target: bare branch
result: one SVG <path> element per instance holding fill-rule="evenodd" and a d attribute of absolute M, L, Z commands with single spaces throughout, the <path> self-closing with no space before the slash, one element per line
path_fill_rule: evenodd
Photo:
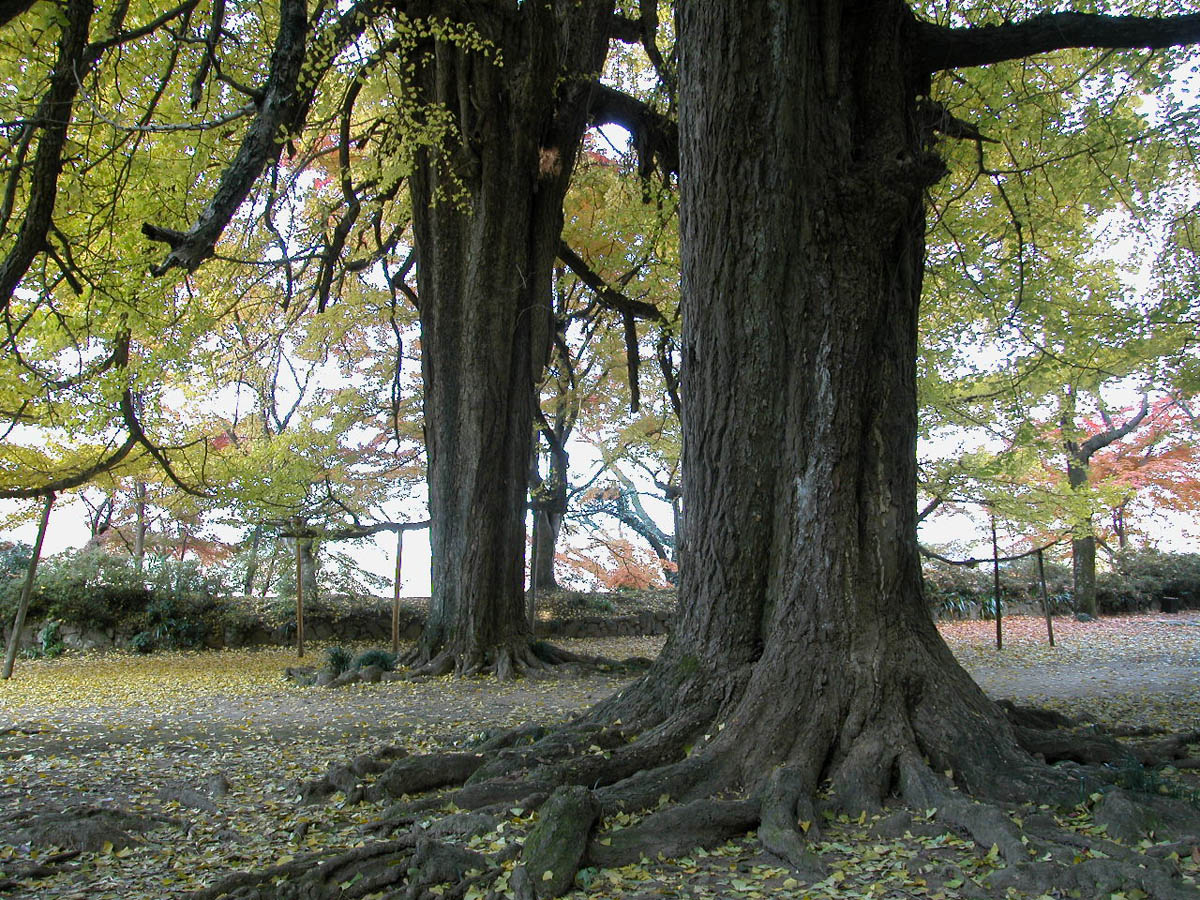
<path fill-rule="evenodd" d="M 1022 553 L 1006 556 L 995 557 L 970 558 L 959 560 L 953 559 L 940 554 L 922 545 L 917 546 L 922 556 L 955 566 L 972 567 L 983 563 L 1002 562 L 1012 562 L 1034 556 L 1063 542 L 1066 538 L 1059 538 L 1048 543 Z"/>
<path fill-rule="evenodd" d="M 215 61 L 216 48 L 220 38 L 224 23 L 225 7 L 225 0 L 214 0 L 212 15 L 209 31 L 205 40 L 205 54 L 192 80 L 190 88 L 190 104 L 192 109 L 196 109 L 201 101 L 204 84 Z"/>
<path fill-rule="evenodd" d="M 1119 427 L 1111 427 L 1104 431 L 1096 434 L 1083 443 L 1075 454 L 1079 460 L 1085 463 L 1098 451 L 1123 438 L 1132 432 L 1139 426 L 1149 413 L 1148 397 L 1143 395 L 1139 411 L 1123 425 Z"/>
<path fill-rule="evenodd" d="M 630 298 L 611 287 L 566 242 L 562 240 L 558 252 L 558 256 L 584 284 L 592 290 L 601 306 L 626 316 L 662 322 L 664 317 L 655 305 Z"/>

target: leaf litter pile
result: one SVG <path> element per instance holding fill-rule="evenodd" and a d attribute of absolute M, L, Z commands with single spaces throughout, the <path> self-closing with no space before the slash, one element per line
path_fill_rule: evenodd
<path fill-rule="evenodd" d="M 282 678 L 294 652 L 273 650 L 123 655 L 71 654 L 56 660 L 23 662 L 12 680 L 0 685 L 0 895 L 7 898 L 161 898 L 186 896 L 236 871 L 268 867 L 354 848 L 373 840 L 371 826 L 384 816 L 383 802 L 348 802 L 341 792 L 318 806 L 299 802 L 303 787 L 337 765 L 388 746 L 413 753 L 468 748 L 484 734 L 532 722 L 550 724 L 621 688 L 627 677 L 604 672 L 501 683 L 492 678 L 395 681 L 339 688 L 301 687 Z M 1030 616 L 1004 619 L 1004 650 L 996 651 L 992 621 L 943 624 L 942 633 L 957 656 L 993 697 L 1052 708 L 1118 732 L 1200 731 L 1200 613 L 1103 619 L 1087 623 L 1055 619 L 1056 648 L 1047 646 L 1044 621 Z M 984 877 L 1005 865 L 994 848 L 986 851 L 934 821 L 935 810 L 889 810 L 880 815 L 827 819 L 817 849 L 830 874 L 817 883 L 802 882 L 749 835 L 712 850 L 611 869 L 584 868 L 578 875 L 572 898 L 973 898 L 1030 896 L 985 885 Z M 494 855 L 529 832 L 538 815 L 515 807 L 488 831 L 459 839 L 465 847 Z M 1083 835 L 1104 833 L 1090 813 L 1100 794 L 1083 792 L 1075 809 L 1023 810 L 1029 828 L 1050 819 Z M 568 649 L 614 657 L 655 656 L 662 638 L 561 641 Z M 1187 885 L 1200 877 L 1200 847 L 1156 844 L 1152 836 L 1133 842 L 1141 853 L 1174 859 Z M 1149 789 L 1200 799 L 1193 760 L 1149 774 Z M 513 895 L 505 877 L 469 888 L 465 900 Z M 636 819 L 620 813 L 602 824 L 617 830 Z M 1131 889 L 1108 900 L 1134 900 L 1147 894 Z M 454 810 L 431 808 L 426 825 Z M 1080 862 L 1094 853 L 1081 841 Z"/>

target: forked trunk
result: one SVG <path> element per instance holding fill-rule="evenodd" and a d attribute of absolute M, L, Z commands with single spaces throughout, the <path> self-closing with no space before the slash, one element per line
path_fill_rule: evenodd
<path fill-rule="evenodd" d="M 464 672 L 505 665 L 532 638 L 523 612 L 524 528 L 535 384 L 546 361 L 552 336 L 551 275 L 562 226 L 562 202 L 585 124 L 587 88 L 605 58 L 611 0 L 586 0 L 565 13 L 537 3 L 493 8 L 480 23 L 481 34 L 504 54 L 502 67 L 486 55 L 438 42 L 418 76 L 422 99 L 451 113 L 455 130 L 436 148 L 419 153 L 412 181 L 420 308 L 426 442 L 428 453 L 433 571 L 430 617 L 420 642 L 421 656 Z"/>

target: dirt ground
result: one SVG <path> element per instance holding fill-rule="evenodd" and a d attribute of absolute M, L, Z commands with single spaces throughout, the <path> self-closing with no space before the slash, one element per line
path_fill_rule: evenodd
<path fill-rule="evenodd" d="M 481 733 L 530 721 L 553 722 L 622 687 L 625 680 L 609 672 L 498 684 L 494 679 L 439 679 L 331 688 L 300 688 L 282 679 L 283 668 L 296 662 L 288 651 L 271 650 L 138 657 L 70 655 L 59 660 L 24 663 L 0 692 L 0 895 L 16 898 L 179 897 L 232 871 L 352 847 L 382 809 L 373 804 L 298 806 L 299 785 L 337 764 L 390 743 L 417 752 L 462 746 Z M 1046 645 L 1044 620 L 1006 618 L 1003 651 L 994 648 L 994 622 L 947 623 L 942 631 L 957 656 L 991 696 L 1052 707 L 1111 726 L 1138 726 L 1177 731 L 1200 730 L 1200 612 L 1079 622 L 1055 619 L 1056 648 Z M 579 897 L 847 897 L 853 884 L 867 897 L 992 897 L 979 883 L 995 861 L 954 835 L 883 834 L 875 822 L 830 821 L 821 853 L 841 876 L 815 885 L 798 884 L 749 837 L 687 859 L 584 873 Z M 19 826 L 41 811 L 113 807 L 161 822 L 124 849 L 120 841 L 53 862 L 54 850 L 24 839 Z M 559 642 L 572 649 L 613 656 L 655 655 L 662 637 Z M 528 827 L 530 819 L 515 810 L 509 833 Z M 1200 867 L 1184 858 L 1186 878 Z"/>

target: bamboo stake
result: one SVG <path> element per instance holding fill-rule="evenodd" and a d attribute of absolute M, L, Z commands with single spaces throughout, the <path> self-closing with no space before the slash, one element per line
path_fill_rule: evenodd
<path fill-rule="evenodd" d="M 400 635 L 399 631 L 401 586 L 402 582 L 402 563 L 404 530 L 400 528 L 397 532 L 397 540 L 393 594 L 392 617 L 392 653 L 395 654 L 399 652 Z"/>

